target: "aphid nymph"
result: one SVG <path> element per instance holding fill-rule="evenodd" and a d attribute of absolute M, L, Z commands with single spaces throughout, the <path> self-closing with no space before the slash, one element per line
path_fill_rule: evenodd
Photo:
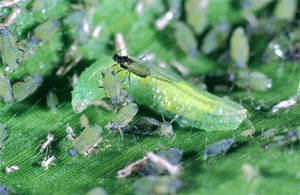
<path fill-rule="evenodd" d="M 68 153 L 70 157 L 74 157 L 79 153 L 83 155 L 84 156 L 91 154 L 94 148 L 98 148 L 97 145 L 101 142 L 103 133 L 102 132 L 102 127 L 98 125 L 92 125 L 87 128 L 84 129 L 78 136 L 74 138 L 73 136 L 73 132 L 71 131 L 70 133 L 70 128 L 67 128 L 67 132 L 69 133 L 68 137 L 72 137 L 72 149 L 71 147 L 68 151 Z M 75 157 L 73 161 L 74 163 L 75 159 Z"/>
<path fill-rule="evenodd" d="M 215 156 L 221 154 L 222 152 L 224 156 L 227 151 L 227 150 L 235 144 L 235 140 L 234 138 L 226 140 L 224 139 L 215 143 L 209 145 L 205 148 L 203 158 L 205 160 L 210 156 Z"/>
<path fill-rule="evenodd" d="M 123 133 L 121 129 L 121 128 L 126 126 L 138 112 L 138 108 L 137 104 L 133 103 L 130 103 L 120 109 L 118 112 L 108 124 L 108 128 L 112 131 L 113 131 L 112 140 L 116 131 L 119 131 L 121 135 L 122 141 L 123 139 Z"/>

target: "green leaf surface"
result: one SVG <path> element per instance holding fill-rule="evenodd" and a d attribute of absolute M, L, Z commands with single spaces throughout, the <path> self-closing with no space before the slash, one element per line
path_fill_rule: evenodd
<path fill-rule="evenodd" d="M 173 127 L 177 135 L 173 142 L 157 135 L 149 136 L 136 136 L 136 144 L 131 136 L 125 136 L 123 143 L 117 133 L 114 137 L 116 144 L 105 142 L 100 143 L 100 149 L 97 155 L 91 155 L 88 159 L 79 154 L 74 163 L 67 165 L 73 160 L 66 151 L 70 143 L 66 138 L 66 128 L 68 124 L 75 129 L 75 134 L 81 133 L 79 120 L 82 113 L 88 117 L 90 124 L 105 126 L 115 114 L 102 108 L 89 106 L 79 114 L 74 112 L 71 101 L 71 89 L 67 78 L 73 75 L 68 73 L 63 77 L 55 76 L 56 68 L 63 63 L 64 52 L 68 49 L 74 38 L 70 33 L 73 27 L 62 26 L 59 32 L 55 34 L 51 41 L 43 42 L 37 49 L 35 54 L 28 57 L 15 73 L 9 73 L 8 78 L 13 82 L 38 73 L 45 78 L 44 83 L 33 95 L 21 102 L 13 104 L 0 103 L 0 124 L 7 125 L 11 133 L 9 139 L 2 144 L 3 150 L 0 150 L 0 185 L 10 186 L 20 194 L 84 194 L 96 187 L 102 187 L 110 194 L 134 194 L 132 186 L 138 175 L 124 179 L 116 179 L 116 170 L 125 167 L 130 161 L 143 158 L 143 153 L 162 146 L 183 149 L 182 167 L 184 172 L 179 178 L 184 184 L 177 193 L 184 194 L 299 194 L 300 169 L 299 164 L 300 154 L 299 141 L 286 147 L 264 150 L 260 146 L 268 142 L 260 138 L 262 129 L 280 128 L 279 135 L 286 135 L 285 129 L 293 130 L 300 125 L 300 105 L 294 105 L 287 110 L 283 109 L 271 115 L 269 113 L 274 105 L 296 94 L 300 78 L 300 69 L 299 62 L 280 61 L 269 63 L 262 62 L 260 55 L 251 56 L 249 68 L 261 71 L 273 80 L 273 87 L 265 92 L 251 92 L 257 105 L 252 105 L 246 91 L 242 89 L 236 89 L 227 94 L 215 93 L 219 97 L 227 96 L 234 102 L 241 102 L 242 106 L 248 110 L 248 117 L 236 130 L 207 132 L 193 126 L 182 127 L 175 121 Z M 99 80 L 99 76 L 91 77 L 91 73 L 100 76 L 102 67 L 115 64 L 112 58 L 114 50 L 110 44 L 115 32 L 122 32 L 131 55 L 136 57 L 141 54 L 155 54 L 155 59 L 161 59 L 168 63 L 175 59 L 190 69 L 193 75 L 203 75 L 226 69 L 212 57 L 200 55 L 192 59 L 182 52 L 172 40 L 172 32 L 157 32 L 153 23 L 165 12 L 160 9 L 165 3 L 158 1 L 151 6 L 145 4 L 143 15 L 139 16 L 133 11 L 137 2 L 111 0 L 113 1 L 102 1 L 95 8 L 95 15 L 88 11 L 87 18 L 91 19 L 92 29 L 97 25 L 104 27 L 98 39 L 90 38 L 87 46 L 78 46 L 78 52 L 84 56 L 75 69 L 81 74 L 80 78 L 93 78 L 93 91 L 86 90 L 85 83 L 80 79 L 76 88 L 82 90 L 78 93 L 86 98 L 101 98 L 105 96 L 103 89 L 98 89 L 96 84 Z M 61 21 L 71 12 L 70 2 L 61 0 L 46 2 L 44 12 L 33 12 L 32 7 L 34 2 L 45 2 L 41 0 L 21 2 L 17 4 L 24 10 L 15 23 L 22 25 L 11 28 L 22 34 L 14 34 L 14 38 L 26 38 L 28 32 L 33 32 L 34 28 L 45 21 L 57 19 Z M 224 1 L 221 6 L 218 1 L 210 1 L 208 12 L 210 25 L 215 25 L 223 14 L 227 15 L 231 24 L 235 25 L 244 21 L 239 15 L 240 11 L 231 6 L 233 1 Z M 219 155 L 205 162 L 203 160 L 204 147 L 224 139 L 231 139 L 235 134 L 236 146 L 229 150 L 225 156 Z M 45 139 L 50 131 L 56 138 L 51 144 L 51 155 L 57 157 L 47 171 L 39 164 L 44 158 L 45 152 L 36 155 L 39 149 L 34 151 L 41 140 Z M 46 94 L 50 88 L 55 88 L 60 104 L 54 114 L 46 105 Z M 248 183 L 241 169 L 243 163 L 249 163 L 261 173 Z M 161 115 L 144 106 L 140 106 L 136 118 L 146 116 L 162 121 Z M 255 129 L 254 140 L 240 136 L 241 132 L 251 128 L 250 120 Z M 8 174 L 4 172 L 5 166 L 18 165 L 20 169 Z M 104 127 L 103 139 L 111 140 L 112 133 Z M 6 16 L 13 8 L 0 8 Z M 260 104 L 266 104 L 259 111 L 254 108 Z M 95 68 L 95 64 L 102 65 Z M 262 51 L 261 47 L 256 50 Z"/>

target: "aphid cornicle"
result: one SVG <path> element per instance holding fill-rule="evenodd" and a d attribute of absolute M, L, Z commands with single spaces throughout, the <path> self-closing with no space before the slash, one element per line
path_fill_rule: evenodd
<path fill-rule="evenodd" d="M 23 100 L 36 91 L 36 90 L 41 84 L 43 80 L 43 78 L 39 75 L 38 75 L 33 78 L 29 76 L 25 78 L 23 82 L 21 81 L 14 84 L 13 85 L 12 87 L 14 96 L 14 101 L 17 102 L 21 101 Z"/>
<path fill-rule="evenodd" d="M 10 71 L 15 72 L 20 64 L 21 64 L 21 59 L 19 54 L 19 50 L 16 47 L 16 43 L 6 27 L 2 28 L 4 29 L 0 29 L 0 38 L 2 63 L 4 64 L 5 68 L 6 71 Z"/>
<path fill-rule="evenodd" d="M 4 148 L 1 148 L 2 145 L 4 141 L 6 141 L 9 137 L 11 132 L 11 130 L 7 136 L 7 125 L 5 128 L 4 125 L 0 124 L 0 151 L 1 150 Z"/>
<path fill-rule="evenodd" d="M 130 78 L 130 74 L 131 72 L 136 75 L 140 77 L 145 78 L 149 76 L 165 81 L 170 82 L 180 82 L 181 78 L 176 74 L 166 69 L 164 69 L 160 67 L 149 62 L 140 60 L 136 58 L 127 56 L 121 56 L 117 54 L 119 51 L 114 54 L 113 59 L 115 61 L 119 64 L 120 64 L 121 68 L 128 70 L 129 74 L 129 80 Z"/>
<path fill-rule="evenodd" d="M 79 153 L 85 156 L 92 153 L 93 149 L 96 148 L 100 148 L 96 145 L 101 142 L 103 133 L 102 132 L 102 127 L 98 125 L 92 125 L 87 128 L 84 129 L 72 142 L 72 149 L 71 147 L 68 151 L 68 154 L 72 157 L 74 157 Z"/>
<path fill-rule="evenodd" d="M 224 156 L 225 154 L 229 148 L 235 144 L 235 140 L 234 138 L 226 140 L 224 139 L 215 143 L 209 145 L 205 148 L 203 158 L 205 161 L 208 157 L 209 156 L 215 156 L 221 154 L 222 152 Z"/>
<path fill-rule="evenodd" d="M 0 99 L 9 104 L 13 101 L 13 91 L 9 81 L 5 75 L 0 71 L 0 87 L 1 85 L 0 92 Z"/>
<path fill-rule="evenodd" d="M 112 131 L 113 131 L 112 140 L 116 131 L 119 131 L 123 141 L 123 134 L 121 130 L 121 128 L 128 124 L 137 113 L 138 112 L 138 108 L 137 104 L 133 103 L 130 103 L 120 109 L 118 112 L 108 124 L 108 128 Z"/>
<path fill-rule="evenodd" d="M 120 83 L 117 76 L 116 76 L 115 72 L 108 69 L 103 73 L 102 72 L 102 77 L 103 87 L 104 88 L 107 98 L 111 99 L 112 105 L 116 105 L 116 104 L 120 103 L 120 99 L 121 89 Z M 98 86 L 99 88 L 103 88 L 102 87 Z"/>

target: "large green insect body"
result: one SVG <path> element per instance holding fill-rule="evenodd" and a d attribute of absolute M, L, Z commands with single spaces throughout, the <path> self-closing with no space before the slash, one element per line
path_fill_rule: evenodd
<path fill-rule="evenodd" d="M 25 78 L 23 82 L 21 81 L 14 84 L 13 85 L 12 87 L 14 96 L 14 101 L 17 102 L 24 100 L 27 97 L 36 91 L 36 90 L 41 84 L 43 80 L 43 78 L 39 75 L 38 75 L 34 77 L 33 78 L 29 76 Z"/>
<path fill-rule="evenodd" d="M 81 133 L 81 134 L 76 137 L 73 141 L 72 143 L 73 147 L 70 149 L 69 149 L 68 153 L 70 156 L 74 156 L 78 153 L 83 154 L 84 156 L 88 154 L 89 153 L 88 151 L 92 149 L 95 145 L 95 144 L 100 142 L 102 138 L 103 133 L 102 132 L 102 127 L 98 125 L 93 125 L 89 127 L 84 129 Z"/>
<path fill-rule="evenodd" d="M 117 76 L 116 75 L 114 71 L 110 71 L 109 69 L 104 72 L 106 73 L 102 73 L 102 75 L 103 87 L 108 98 L 110 98 L 111 101 L 113 105 L 115 105 L 119 103 L 120 101 L 121 88 L 120 83 Z"/>
<path fill-rule="evenodd" d="M 16 43 L 6 27 L 0 30 L 0 43 L 2 63 L 5 65 L 5 69 L 10 71 L 14 72 L 17 70 L 18 66 L 21 62 L 21 57 L 20 59 L 19 51 L 16 47 Z"/>
<path fill-rule="evenodd" d="M 0 73 L 0 99 L 1 99 L 5 102 L 9 104 L 10 103 L 13 101 L 13 91 L 9 81 L 1 71 Z"/>
<path fill-rule="evenodd" d="M 178 123 L 182 126 L 191 126 L 207 130 L 207 131 L 220 130 L 227 130 L 236 129 L 239 125 L 246 117 L 247 110 L 240 105 L 230 100 L 217 97 L 205 91 L 201 91 L 194 88 L 184 81 L 178 82 L 169 82 L 151 77 L 142 78 L 133 74 L 131 77 L 131 82 L 121 84 L 133 98 L 137 104 L 145 106 L 169 118 L 173 118 L 178 115 L 177 123 Z M 108 59 L 104 61 L 102 60 L 97 62 L 90 67 L 80 76 L 79 81 L 72 93 L 73 98 L 72 105 L 75 112 L 80 112 L 83 110 L 95 100 L 100 100 L 106 97 L 104 91 L 98 89 L 96 82 L 101 86 L 101 73 L 103 72 L 112 65 Z M 121 72 L 116 75 L 123 80 L 125 73 Z"/>

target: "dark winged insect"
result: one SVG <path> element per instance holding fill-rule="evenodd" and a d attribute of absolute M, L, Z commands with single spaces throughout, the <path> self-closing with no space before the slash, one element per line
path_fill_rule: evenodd
<path fill-rule="evenodd" d="M 176 74 L 168 70 L 162 68 L 149 62 L 138 59 L 133 57 L 125 56 L 121 56 L 117 54 L 119 51 L 114 54 L 113 59 L 115 61 L 119 64 L 120 64 L 121 68 L 128 70 L 129 74 L 129 81 L 130 79 L 130 74 L 131 72 L 136 75 L 140 77 L 147 78 L 145 77 L 150 76 L 164 81 L 171 82 L 180 82 L 181 78 Z"/>

